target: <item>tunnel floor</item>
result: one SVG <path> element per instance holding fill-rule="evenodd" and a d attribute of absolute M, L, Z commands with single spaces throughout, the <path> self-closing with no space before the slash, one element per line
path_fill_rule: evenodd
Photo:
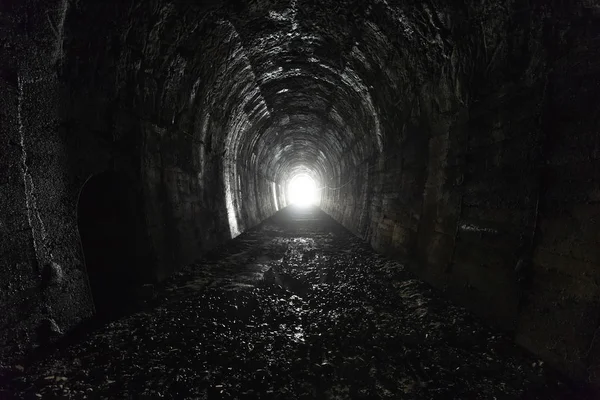
<path fill-rule="evenodd" d="M 382 257 L 318 209 L 296 210 L 288 208 L 218 249 L 170 279 L 158 290 L 151 305 L 62 345 L 27 365 L 17 365 L 4 393 L 16 393 L 16 398 L 65 398 L 326 399 L 535 399 L 574 398 L 574 389 L 544 364 L 512 344 L 509 337 L 490 329 L 462 309 L 448 303 L 399 264 Z"/>

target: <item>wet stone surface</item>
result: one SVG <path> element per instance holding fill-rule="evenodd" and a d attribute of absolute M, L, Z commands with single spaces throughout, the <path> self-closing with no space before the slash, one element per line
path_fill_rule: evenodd
<path fill-rule="evenodd" d="M 104 326 L 28 365 L 16 365 L 3 371 L 0 398 L 87 398 L 304 399 L 528 399 L 575 398 L 575 389 L 563 381 L 544 364 L 513 345 L 509 337 L 489 329 L 460 308 L 451 305 L 396 262 L 385 260 L 319 210 L 285 210 L 173 277 L 159 289 L 153 306 Z"/>

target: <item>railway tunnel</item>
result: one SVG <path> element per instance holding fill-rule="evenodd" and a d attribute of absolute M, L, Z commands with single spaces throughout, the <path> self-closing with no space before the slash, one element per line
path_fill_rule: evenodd
<path fill-rule="evenodd" d="M 599 194 L 599 8 L 593 2 L 481 1 L 227 0 L 33 1 L 0 3 L 0 130 L 3 150 L 0 156 L 0 286 L 0 357 L 7 390 L 32 394 L 43 380 L 41 354 L 66 341 L 87 322 L 104 315 L 106 323 L 83 338 L 101 343 L 117 325 L 130 334 L 142 308 L 160 310 L 190 288 L 181 280 L 229 282 L 246 267 L 259 279 L 213 296 L 211 302 L 232 291 L 243 297 L 260 290 L 293 297 L 290 302 L 331 297 L 333 292 L 321 293 L 325 285 L 351 300 L 356 278 L 373 276 L 390 304 L 375 321 L 401 312 L 421 325 L 403 287 L 389 282 L 420 282 L 415 293 L 461 309 L 480 324 L 470 332 L 496 331 L 483 339 L 466 335 L 460 343 L 504 337 L 511 352 L 524 351 L 522 376 L 536 375 L 540 394 L 564 377 L 562 386 L 593 388 L 598 384 L 600 307 Z M 364 387 L 333 393 L 332 386 L 350 364 L 319 358 L 307 367 L 320 383 L 283 392 L 267 366 L 259 363 L 260 397 L 299 398 L 399 398 L 400 394 L 421 398 L 502 394 L 501 382 L 459 391 L 435 391 L 434 376 L 418 362 L 436 355 L 414 351 L 403 371 L 415 378 L 402 386 L 402 375 L 364 381 Z M 205 392 L 196 395 L 177 385 L 170 396 L 251 396 L 212 372 L 204 372 Z M 140 394 L 125 384 L 113 390 L 98 383 L 83 389 L 120 397 Z M 311 183 L 298 191 L 309 208 L 292 207 L 290 184 L 301 180 Z M 449 384 L 468 386 L 460 370 L 469 360 L 458 357 L 454 375 L 443 375 Z M 353 355 L 367 365 L 388 350 L 371 342 L 368 355 Z M 506 398 L 532 395 L 521 378 Z M 311 267 L 334 271 L 322 276 L 345 276 L 311 280 Z M 439 323 L 450 331 L 453 324 L 468 323 L 461 318 Z M 215 289 L 200 283 L 193 297 Z M 488 364 L 490 376 L 505 376 Z M 295 277 L 291 265 L 306 272 Z M 67 374 L 64 382 L 78 381 Z M 410 343 L 406 335 L 396 341 Z"/>

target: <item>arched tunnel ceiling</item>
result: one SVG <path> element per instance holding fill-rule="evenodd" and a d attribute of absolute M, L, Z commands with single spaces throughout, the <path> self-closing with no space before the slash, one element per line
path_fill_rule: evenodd
<path fill-rule="evenodd" d="M 232 23 L 241 38 L 264 100 L 270 112 L 261 116 L 270 120 L 251 131 L 251 153 L 256 153 L 258 162 L 266 166 L 267 174 L 277 181 L 284 181 L 297 171 L 294 167 L 308 166 L 323 181 L 339 172 L 336 168 L 344 153 L 352 152 L 354 164 L 381 149 L 381 135 L 378 111 L 373 103 L 369 89 L 357 69 L 366 71 L 368 61 L 360 49 L 365 20 L 357 16 L 364 12 L 364 5 L 354 4 L 345 9 L 345 15 L 315 2 L 290 1 L 251 5 L 233 19 Z"/>
<path fill-rule="evenodd" d="M 205 142 L 210 127 L 218 125 L 225 127 L 217 141 L 229 161 L 260 171 L 271 180 L 284 183 L 297 168 L 309 168 L 320 181 L 330 181 L 345 168 L 349 168 L 380 152 L 396 127 L 394 119 L 422 75 L 432 70 L 433 58 L 447 59 L 446 43 L 441 39 L 443 13 L 438 10 L 434 13 L 427 5 L 402 3 L 402 7 L 382 1 L 261 0 L 228 4 L 200 12 L 175 2 L 156 10 L 157 21 L 150 29 L 149 39 L 160 44 L 151 51 L 163 54 L 148 54 L 147 45 L 144 50 L 157 64 L 156 69 L 166 72 L 159 112 L 166 121 L 180 119 L 186 112 L 201 143 Z M 137 35 L 135 26 L 127 35 Z"/>

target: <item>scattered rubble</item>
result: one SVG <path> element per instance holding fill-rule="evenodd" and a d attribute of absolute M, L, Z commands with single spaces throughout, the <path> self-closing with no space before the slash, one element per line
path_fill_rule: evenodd
<path fill-rule="evenodd" d="M 14 393 L 16 398 L 69 398 L 270 399 L 548 399 L 563 393 L 573 399 L 574 392 L 544 364 L 513 345 L 510 337 L 490 329 L 461 309 L 440 298 L 429 286 L 418 280 L 400 264 L 383 258 L 320 211 L 306 211 L 311 218 L 286 210 L 255 229 L 243 234 L 202 261 L 177 274 L 157 290 L 152 306 L 91 332 L 84 338 L 28 365 L 16 365 L 6 377 L 9 383 L 1 394 Z M 280 228 L 285 220 L 288 230 Z"/>

